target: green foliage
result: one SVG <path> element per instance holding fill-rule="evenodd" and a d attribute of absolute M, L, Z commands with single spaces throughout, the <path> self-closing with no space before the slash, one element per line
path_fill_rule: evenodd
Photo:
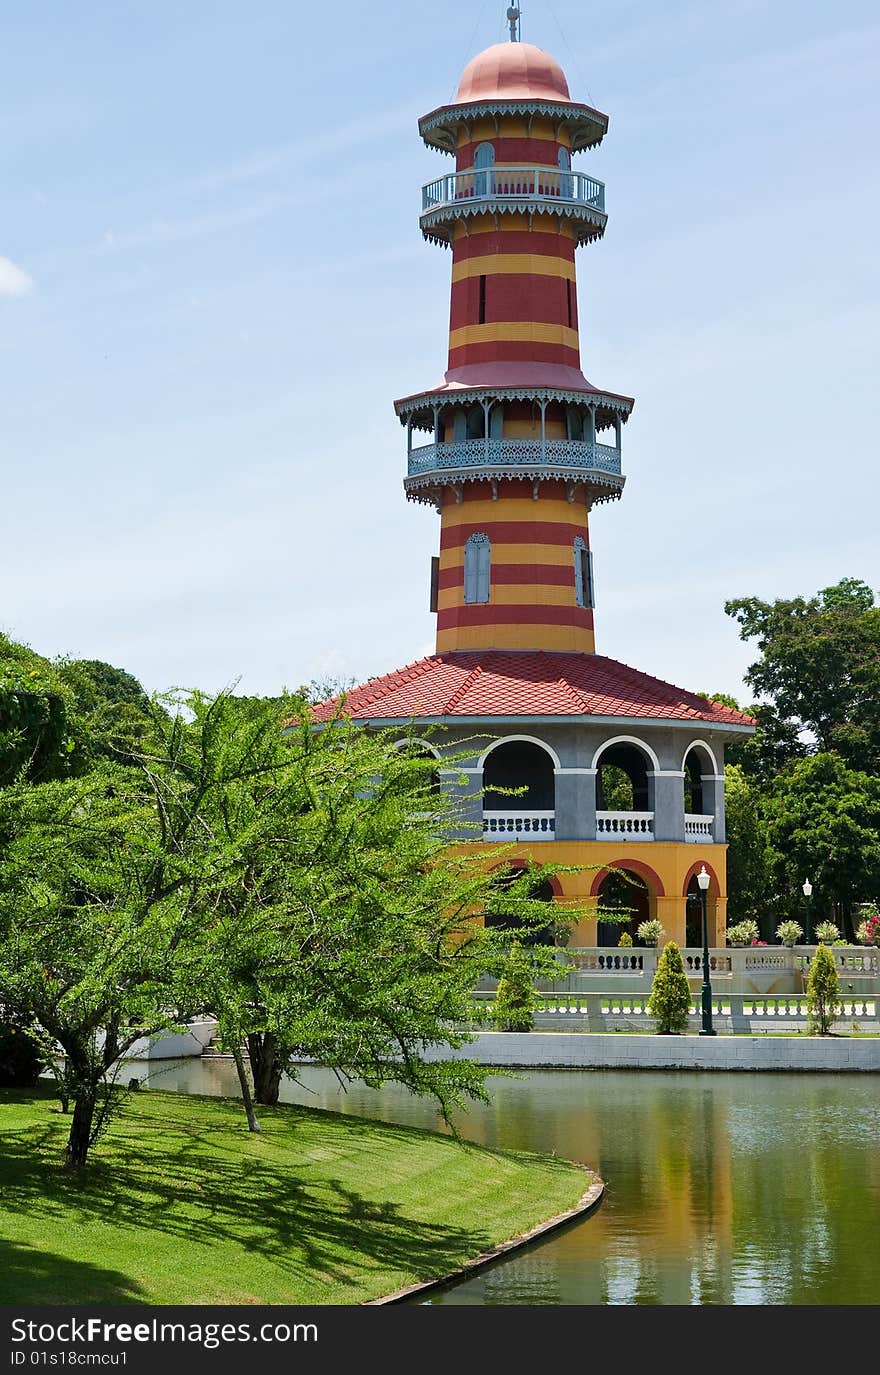
<path fill-rule="evenodd" d="M 618 947 L 623 947 L 628 948 L 633 946 L 633 939 L 629 932 L 624 931 L 620 935 L 618 942 Z"/>
<path fill-rule="evenodd" d="M 827 1035 L 840 1009 L 839 988 L 839 978 L 833 955 L 824 945 L 819 945 L 811 962 L 807 986 L 807 1007 L 810 1020 L 810 1030 L 822 1035 Z"/>
<path fill-rule="evenodd" d="M 498 983 L 494 1005 L 494 1014 L 498 1031 L 531 1031 L 533 1023 L 534 1001 L 534 977 L 532 963 L 528 953 L 518 942 L 514 942 L 503 967 L 503 973 Z"/>
<path fill-rule="evenodd" d="M 19 778 L 39 782 L 63 777 L 69 771 L 71 754 L 74 747 L 70 723 L 70 700 L 52 665 L 25 646 L 17 643 L 0 634 L 0 787 L 8 786 Z"/>
<path fill-rule="evenodd" d="M 611 764 L 602 764 L 599 769 L 601 797 L 604 809 L 614 811 L 633 810 L 633 790 L 631 778 L 622 768 Z"/>
<path fill-rule="evenodd" d="M 783 944 L 787 946 L 792 947 L 800 941 L 804 934 L 803 929 L 798 922 L 791 920 L 787 920 L 780 923 L 776 929 L 776 937 Z"/>
<path fill-rule="evenodd" d="M 840 935 L 839 928 L 833 923 L 829 921 L 825 921 L 817 924 L 814 930 L 814 935 L 819 942 L 826 944 L 832 944 L 839 939 Z"/>
<path fill-rule="evenodd" d="M 874 902 L 859 904 L 858 914 L 861 918 L 857 928 L 856 935 L 859 942 L 866 945 L 880 945 L 880 907 Z"/>
<path fill-rule="evenodd" d="M 741 766 L 727 763 L 725 770 L 726 833 L 728 846 L 727 861 L 728 920 L 734 923 L 747 919 L 754 920 L 766 906 L 768 893 L 767 829 L 760 803 L 760 792 Z M 756 926 L 755 935 L 760 934 Z"/>
<path fill-rule="evenodd" d="M 35 1086 L 47 1061 L 40 1041 L 22 1021 L 4 1018 L 0 1020 L 0 1088 L 22 1088 Z"/>
<path fill-rule="evenodd" d="M 880 779 L 849 769 L 838 754 L 823 752 L 800 761 L 775 779 L 764 800 L 770 856 L 769 864 L 777 890 L 791 895 L 791 900 L 798 903 L 803 874 L 809 874 L 815 886 L 815 900 L 828 905 L 831 916 L 846 933 L 851 911 L 858 899 L 880 895 Z"/>
<path fill-rule="evenodd" d="M 657 1032 L 663 1034 L 686 1032 L 691 1004 L 691 994 L 680 949 L 673 940 L 665 945 L 660 956 L 654 976 L 647 1006 L 651 1017 L 655 1020 Z"/>
<path fill-rule="evenodd" d="M 751 919 L 745 919 L 728 927 L 726 935 L 728 943 L 734 945 L 750 945 L 752 941 L 758 939 L 760 933 L 758 923 Z"/>
<path fill-rule="evenodd" d="M 76 748 L 72 764 L 74 771 L 84 773 L 104 759 L 133 764 L 138 756 L 150 743 L 157 708 L 136 678 L 125 671 L 102 661 L 62 659 L 56 665 L 57 678 L 68 689 L 72 732 Z"/>
<path fill-rule="evenodd" d="M 661 923 L 656 919 L 649 919 L 640 923 L 636 930 L 636 936 L 645 946 L 657 946 L 659 943 L 664 933 Z"/>
<path fill-rule="evenodd" d="M 747 670 L 746 683 L 769 701 L 763 720 L 769 732 L 795 732 L 791 740 L 804 731 L 814 738 L 817 752 L 836 751 L 852 770 L 880 775 L 880 714 L 875 707 L 880 698 L 880 612 L 870 587 L 857 579 L 847 578 L 809 598 L 782 599 L 769 603 L 753 597 L 726 601 L 724 611 L 739 622 L 741 640 L 755 639 L 762 657 Z M 787 762 L 797 757 L 793 751 Z"/>

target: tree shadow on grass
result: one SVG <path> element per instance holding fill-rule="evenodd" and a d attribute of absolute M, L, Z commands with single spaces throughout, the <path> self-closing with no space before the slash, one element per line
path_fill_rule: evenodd
<path fill-rule="evenodd" d="M 35 1123 L 31 1133 L 12 1133 L 5 1139 L 0 1174 L 4 1211 L 24 1213 L 39 1227 L 103 1224 L 118 1232 L 131 1228 L 133 1247 L 145 1245 L 134 1232 L 159 1234 L 181 1240 L 181 1255 L 196 1245 L 215 1248 L 226 1244 L 259 1254 L 282 1274 L 294 1300 L 320 1302 L 320 1286 L 352 1291 L 357 1302 L 371 1273 L 428 1278 L 444 1273 L 498 1240 L 480 1226 L 442 1223 L 412 1216 L 395 1203 L 362 1195 L 346 1175 L 347 1142 L 369 1135 L 370 1160 L 376 1180 L 389 1179 L 402 1142 L 424 1135 L 411 1128 L 287 1107 L 263 1114 L 267 1134 L 257 1139 L 234 1135 L 235 1117 L 200 1116 L 192 1099 L 151 1106 L 148 1094 L 117 1127 L 85 1171 L 74 1176 L 58 1168 L 58 1152 L 36 1149 L 45 1125 Z M 42 1302 L 46 1285 L 59 1288 L 50 1274 L 30 1298 Z M 304 1154 L 295 1155 L 301 1137 Z"/>
<path fill-rule="evenodd" d="M 21 1243 L 0 1239 L 0 1304 L 54 1304 L 98 1302 L 107 1303 L 129 1303 L 142 1301 L 143 1291 L 129 1277 L 90 1262 L 73 1260 Z"/>

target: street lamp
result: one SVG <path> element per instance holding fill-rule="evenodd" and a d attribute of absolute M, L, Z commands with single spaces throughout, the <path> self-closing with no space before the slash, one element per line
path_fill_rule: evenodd
<path fill-rule="evenodd" d="M 810 900 L 813 889 L 809 879 L 805 879 L 802 888 L 805 900 L 805 945 L 811 945 Z"/>
<path fill-rule="evenodd" d="M 697 881 L 700 891 L 702 915 L 702 934 L 703 940 L 701 1006 L 701 1028 L 700 1035 L 716 1035 L 712 1023 L 712 994 L 709 970 L 708 934 L 707 919 L 707 894 L 710 883 L 710 876 L 703 864 L 697 876 Z"/>

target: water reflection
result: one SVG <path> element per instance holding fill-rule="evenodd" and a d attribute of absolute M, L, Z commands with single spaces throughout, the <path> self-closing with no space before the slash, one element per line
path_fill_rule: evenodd
<path fill-rule="evenodd" d="M 880 1127 L 876 1076 L 861 1074 L 534 1071 L 492 1081 L 491 1102 L 457 1118 L 461 1134 L 484 1144 L 557 1153 L 595 1166 L 608 1185 L 601 1208 L 586 1221 L 429 1299 L 431 1303 L 544 1305 L 875 1304 L 880 1287 L 880 1166 L 876 1148 Z M 298 1084 L 285 1083 L 282 1096 L 288 1101 L 443 1129 L 435 1108 L 394 1087 L 376 1091 L 357 1085 L 344 1092 L 329 1072 L 309 1069 Z M 159 1063 L 149 1071 L 152 1086 L 208 1094 L 236 1094 L 234 1070 L 228 1060 L 208 1059 Z"/>

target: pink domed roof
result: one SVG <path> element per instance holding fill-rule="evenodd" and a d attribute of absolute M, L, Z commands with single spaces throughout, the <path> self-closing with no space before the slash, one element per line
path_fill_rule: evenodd
<path fill-rule="evenodd" d="M 493 45 L 474 57 L 465 68 L 457 92 L 455 104 L 501 100 L 534 100 L 570 103 L 569 87 L 561 67 L 549 54 L 532 44 L 517 42 L 506 42 Z"/>

